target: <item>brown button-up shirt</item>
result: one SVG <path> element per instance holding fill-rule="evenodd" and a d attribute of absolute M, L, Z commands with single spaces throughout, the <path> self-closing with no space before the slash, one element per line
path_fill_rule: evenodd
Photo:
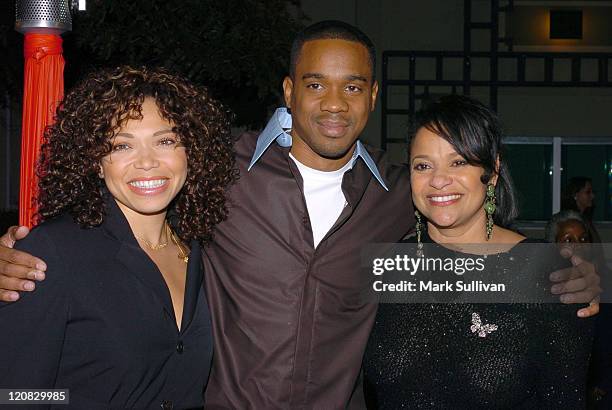
<path fill-rule="evenodd" d="M 212 316 L 215 347 L 212 371 L 206 392 L 206 409 L 334 409 L 363 406 L 359 376 L 362 357 L 376 311 L 376 304 L 364 296 L 371 284 L 371 277 L 360 269 L 362 247 L 370 242 L 397 242 L 414 226 L 414 218 L 407 168 L 387 165 L 381 153 L 368 149 L 389 189 L 388 193 L 375 178 L 362 160 L 357 160 L 351 170 L 344 174 L 342 188 L 348 205 L 316 249 L 303 192 L 303 182 L 295 163 L 288 157 L 289 149 L 272 144 L 251 170 L 246 172 L 257 141 L 254 136 L 244 136 L 235 143 L 241 179 L 230 189 L 230 210 L 228 219 L 217 226 L 214 242 L 204 250 L 207 289 Z"/>

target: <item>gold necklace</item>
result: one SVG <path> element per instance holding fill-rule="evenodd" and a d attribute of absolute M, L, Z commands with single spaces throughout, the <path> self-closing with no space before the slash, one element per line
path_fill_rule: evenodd
<path fill-rule="evenodd" d="M 168 232 L 169 228 L 166 222 L 164 222 L 165 226 L 166 238 L 165 242 L 154 245 L 146 239 L 138 235 L 134 234 L 135 237 L 141 241 L 142 241 L 145 246 L 152 250 L 159 250 L 165 248 L 168 244 Z"/>
<path fill-rule="evenodd" d="M 178 258 L 181 259 L 184 263 L 188 263 L 189 257 L 188 252 L 183 249 L 183 245 L 180 242 L 176 237 L 174 233 L 171 229 L 169 229 L 171 241 L 176 245 L 179 250 Z"/>

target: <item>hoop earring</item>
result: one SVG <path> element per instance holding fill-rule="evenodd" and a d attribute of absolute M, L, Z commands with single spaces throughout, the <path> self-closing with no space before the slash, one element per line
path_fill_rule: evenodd
<path fill-rule="evenodd" d="M 495 214 L 496 206 L 495 187 L 493 184 L 489 183 L 486 190 L 486 198 L 484 208 L 487 218 L 486 225 L 486 229 L 487 241 L 491 239 L 494 224 L 493 217 L 494 212 Z"/>
<path fill-rule="evenodd" d="M 421 236 L 423 227 L 421 216 L 418 210 L 415 209 L 416 224 L 415 224 L 417 240 L 417 249 L 416 254 L 419 258 L 424 256 L 423 248 L 423 244 L 421 240 Z"/>

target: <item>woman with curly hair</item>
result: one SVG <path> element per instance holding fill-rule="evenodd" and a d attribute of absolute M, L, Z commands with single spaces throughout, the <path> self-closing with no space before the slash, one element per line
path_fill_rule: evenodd
<path fill-rule="evenodd" d="M 214 226 L 226 217 L 225 189 L 236 177 L 228 112 L 204 90 L 162 70 L 122 68 L 94 73 L 67 94 L 56 115 L 56 123 L 46 131 L 39 167 L 39 224 L 18 247 L 46 259 L 48 280 L 15 303 L 0 306 L 0 320 L 11 333 L 0 339 L 0 385 L 4 388 L 69 389 L 70 404 L 77 408 L 201 408 L 212 355 L 210 316 L 203 285 L 200 245 L 211 240 Z"/>

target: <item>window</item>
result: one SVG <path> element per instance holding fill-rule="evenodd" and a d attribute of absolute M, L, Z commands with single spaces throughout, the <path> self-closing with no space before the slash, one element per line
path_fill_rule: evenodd
<path fill-rule="evenodd" d="M 566 185 L 571 177 L 582 176 L 591 178 L 595 195 L 594 202 L 594 212 L 593 217 L 595 221 L 612 220 L 612 175 L 611 171 L 612 161 L 612 144 L 604 145 L 595 145 L 564 143 L 562 147 L 562 164 L 563 168 L 561 174 L 562 190 Z"/>
<path fill-rule="evenodd" d="M 550 10 L 550 28 L 549 39 L 582 39 L 583 35 L 582 12 L 581 10 Z"/>
<path fill-rule="evenodd" d="M 506 158 L 516 190 L 520 212 L 519 219 L 524 220 L 548 220 L 552 212 L 552 148 L 552 144 L 506 144 Z"/>
<path fill-rule="evenodd" d="M 552 214 L 559 211 L 561 192 L 571 177 L 578 176 L 591 177 L 595 193 L 594 221 L 612 221 L 612 138 L 599 137 L 595 138 L 535 137 L 509 137 L 505 139 L 506 159 L 517 191 L 520 213 L 518 219 L 522 221 L 547 221 Z"/>

